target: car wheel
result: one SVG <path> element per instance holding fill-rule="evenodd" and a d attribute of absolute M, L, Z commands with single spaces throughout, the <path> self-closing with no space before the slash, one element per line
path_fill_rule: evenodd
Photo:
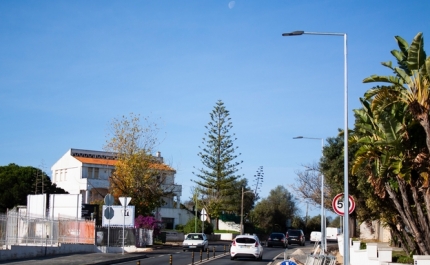
<path fill-rule="evenodd" d="M 232 256 L 229 258 L 232 260 L 234 260 L 234 257 Z"/>
<path fill-rule="evenodd" d="M 183 249 L 183 253 L 184 252 L 187 250 Z"/>
<path fill-rule="evenodd" d="M 258 260 L 261 261 L 262 261 L 263 257 L 263 255 L 261 255 Z"/>

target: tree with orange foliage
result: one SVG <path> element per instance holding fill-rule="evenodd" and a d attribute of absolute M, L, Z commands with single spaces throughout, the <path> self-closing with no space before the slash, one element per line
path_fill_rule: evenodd
<path fill-rule="evenodd" d="M 146 215 L 150 214 L 157 208 L 164 204 L 163 197 L 169 196 L 175 187 L 173 182 L 165 179 L 175 171 L 172 168 L 164 164 L 160 158 L 152 156 L 155 147 L 158 142 L 157 138 L 157 134 L 159 130 L 158 126 L 148 118 L 143 118 L 144 126 L 141 125 L 141 116 L 131 113 L 129 117 L 124 116 L 120 119 L 113 119 L 110 125 L 111 132 L 104 148 L 107 151 L 115 154 L 117 162 L 113 173 L 110 178 L 110 193 L 117 199 L 121 196 L 125 196 L 132 197 L 131 205 L 135 206 L 136 215 Z"/>

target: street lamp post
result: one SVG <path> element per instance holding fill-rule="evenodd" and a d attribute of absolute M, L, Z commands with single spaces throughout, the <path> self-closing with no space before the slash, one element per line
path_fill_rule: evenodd
<path fill-rule="evenodd" d="M 324 174 L 320 171 L 321 177 L 321 248 L 324 252 L 324 254 L 327 250 L 326 237 L 326 221 L 324 203 Z M 292 138 L 295 139 L 306 139 L 317 140 L 321 140 L 321 156 L 323 156 L 324 138 L 318 138 L 308 137 L 299 136 Z"/>
<path fill-rule="evenodd" d="M 241 213 L 240 230 L 240 234 L 243 234 L 243 211 L 244 205 L 243 207 L 244 197 L 244 193 L 254 193 L 251 191 L 244 191 L 244 189 L 242 186 L 241 201 Z"/>
<path fill-rule="evenodd" d="M 344 232 L 343 234 L 344 254 L 343 265 L 350 265 L 349 240 L 349 202 L 348 179 L 348 94 L 347 61 L 347 33 L 333 33 L 315 32 L 295 31 L 288 33 L 283 33 L 282 36 L 289 36 L 312 35 L 341 36 L 344 38 L 344 209 Z"/>

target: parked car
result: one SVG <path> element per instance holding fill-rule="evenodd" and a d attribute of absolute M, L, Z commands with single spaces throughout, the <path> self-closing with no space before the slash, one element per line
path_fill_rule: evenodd
<path fill-rule="evenodd" d="M 320 242 L 321 240 L 321 232 L 319 231 L 312 231 L 310 234 L 310 242 L 312 243 L 316 242 Z"/>
<path fill-rule="evenodd" d="M 190 250 L 198 249 L 199 250 L 201 249 L 203 252 L 207 250 L 208 246 L 208 240 L 205 234 L 203 233 L 191 233 L 186 235 L 185 234 L 185 238 L 183 242 L 183 251 Z"/>
<path fill-rule="evenodd" d="M 263 256 L 263 247 L 259 239 L 256 235 L 238 235 L 232 242 L 230 249 L 230 255 L 232 260 L 240 258 L 245 258 L 249 259 L 262 260 Z"/>
<path fill-rule="evenodd" d="M 271 233 L 267 241 L 267 245 L 268 247 L 279 246 L 286 248 L 288 247 L 288 242 L 285 234 L 283 233 Z"/>
<path fill-rule="evenodd" d="M 299 229 L 289 229 L 286 234 L 287 238 L 288 244 L 297 244 L 301 246 L 305 246 L 305 237 L 303 231 Z"/>

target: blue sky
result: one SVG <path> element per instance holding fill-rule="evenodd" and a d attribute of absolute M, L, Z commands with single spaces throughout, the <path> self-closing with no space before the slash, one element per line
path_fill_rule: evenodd
<path fill-rule="evenodd" d="M 51 176 L 50 167 L 70 148 L 101 150 L 106 140 L 108 125 L 111 120 L 132 112 L 162 120 L 159 150 L 166 161 L 177 170 L 177 183 L 183 185 L 183 202 L 189 198 L 194 168 L 203 166 L 197 154 L 206 130 L 204 126 L 210 121 L 209 115 L 217 100 L 222 100 L 229 111 L 243 163 L 240 171 L 252 185 L 254 175 L 260 166 L 264 167 L 264 179 L 261 196 L 265 198 L 276 185 L 288 186 L 295 183 L 296 173 L 305 164 L 317 162 L 321 154 L 321 141 L 293 140 L 295 136 L 326 138 L 336 136 L 344 121 L 343 79 L 343 37 L 329 36 L 281 37 L 282 33 L 297 30 L 316 32 L 340 32 L 348 34 L 349 125 L 353 124 L 352 109 L 360 107 L 358 100 L 370 86 L 361 81 L 372 74 L 391 74 L 379 63 L 393 59 L 389 51 L 397 48 L 394 36 L 399 35 L 410 43 L 417 32 L 423 32 L 425 40 L 430 37 L 430 24 L 427 19 L 430 9 L 430 1 L 319 0 L 289 1 L 210 0 L 206 1 L 0 1 L 0 165 L 14 164 L 41 167 Z M 319 209 L 315 206 L 310 213 L 319 214 Z"/>

